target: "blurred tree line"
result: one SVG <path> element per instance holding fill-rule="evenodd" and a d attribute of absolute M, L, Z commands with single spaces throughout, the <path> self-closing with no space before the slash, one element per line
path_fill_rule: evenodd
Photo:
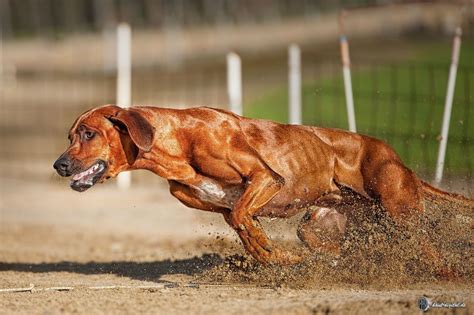
<path fill-rule="evenodd" d="M 101 31 L 122 21 L 129 22 L 135 28 L 150 28 L 182 27 L 187 28 L 199 25 L 208 25 L 215 26 L 224 24 L 263 23 L 289 17 L 296 16 L 314 15 L 328 11 L 351 7 L 369 6 L 406 1 L 385 0 L 237 0 L 0 0 L 0 15 L 3 37 L 7 38 L 18 37 L 33 37 L 37 36 L 59 38 L 64 34 L 79 32 Z"/>

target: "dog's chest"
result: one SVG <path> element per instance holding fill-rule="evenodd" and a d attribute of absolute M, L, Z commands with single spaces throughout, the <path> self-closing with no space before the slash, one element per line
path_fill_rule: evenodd
<path fill-rule="evenodd" d="M 210 203 L 214 205 L 231 209 L 243 193 L 244 189 L 243 185 L 235 185 L 224 187 L 213 181 L 209 180 L 210 181 L 205 181 L 198 186 L 193 187 L 194 195 L 199 199 L 205 202 Z"/>

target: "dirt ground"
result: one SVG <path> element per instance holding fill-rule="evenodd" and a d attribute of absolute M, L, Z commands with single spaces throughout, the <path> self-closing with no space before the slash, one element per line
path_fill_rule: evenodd
<path fill-rule="evenodd" d="M 52 176 L 47 183 L 3 178 L 1 183 L 0 276 L 0 289 L 35 286 L 31 292 L 0 292 L 0 308 L 5 314 L 110 313 L 157 313 L 176 314 L 183 313 L 214 314 L 251 312 L 255 314 L 319 314 L 340 313 L 363 314 L 373 313 L 394 314 L 411 314 L 418 311 L 418 299 L 424 295 L 435 301 L 448 303 L 463 302 L 466 307 L 454 309 L 431 309 L 430 312 L 465 314 L 472 313 L 473 297 L 472 230 L 473 209 L 464 209 L 453 216 L 450 209 L 442 216 L 427 223 L 431 228 L 446 230 L 434 232 L 442 239 L 441 247 L 449 264 L 459 270 L 455 280 L 446 281 L 436 275 L 420 257 L 408 234 L 397 234 L 389 225 L 378 223 L 372 226 L 373 233 L 361 235 L 359 227 L 367 227 L 368 221 L 358 222 L 350 233 L 359 235 L 356 243 L 347 235 L 342 257 L 308 254 L 308 261 L 296 267 L 262 267 L 245 255 L 238 240 L 219 215 L 189 209 L 181 205 L 168 194 L 166 184 L 157 180 L 156 184 L 138 185 L 127 191 L 119 191 L 114 184 L 100 185 L 81 195 L 67 188 L 67 182 Z M 262 222 L 273 238 L 295 247 L 297 217 L 288 221 L 276 220 Z M 57 287 L 69 287 L 61 292 Z"/>

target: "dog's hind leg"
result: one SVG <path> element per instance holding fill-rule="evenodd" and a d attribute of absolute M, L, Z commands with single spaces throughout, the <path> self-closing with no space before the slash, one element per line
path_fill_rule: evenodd
<path fill-rule="evenodd" d="M 416 220 L 424 211 L 424 203 L 422 187 L 420 181 L 412 171 L 399 163 L 395 162 L 386 162 L 379 167 L 374 177 L 370 182 L 370 189 L 379 200 L 384 208 L 397 223 L 401 227 L 407 227 L 411 226 L 416 227 Z M 446 266 L 445 259 L 441 253 L 433 245 L 428 235 L 420 234 L 420 248 L 422 255 L 430 261 L 440 276 L 447 278 L 455 277 L 456 271 Z"/>
<path fill-rule="evenodd" d="M 365 182 L 370 195 L 374 198 L 379 200 L 386 211 L 397 221 L 403 221 L 423 212 L 424 210 L 423 196 L 420 182 L 414 173 L 400 163 L 395 161 L 385 161 L 380 164 Z"/>
<path fill-rule="evenodd" d="M 297 233 L 298 236 L 303 243 L 312 250 L 329 252 L 335 254 L 339 254 L 341 241 L 344 235 L 347 221 L 347 217 L 339 212 L 334 208 L 314 207 L 314 209 L 308 210 L 298 226 Z"/>

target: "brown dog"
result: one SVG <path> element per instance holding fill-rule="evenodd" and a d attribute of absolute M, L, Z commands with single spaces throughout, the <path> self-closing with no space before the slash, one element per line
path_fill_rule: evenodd
<path fill-rule="evenodd" d="M 426 194 L 472 205 L 473 201 L 458 195 L 442 192 L 419 180 L 415 174 L 404 165 L 393 149 L 380 140 L 341 130 L 305 126 L 285 125 L 267 121 L 244 118 L 223 110 L 210 108 L 196 108 L 181 110 L 152 107 L 135 107 L 125 110 L 109 104 L 86 112 L 77 119 L 69 131 L 70 146 L 55 163 L 54 167 L 61 176 L 72 176 L 71 189 L 83 191 L 126 170 L 147 169 L 169 181 L 171 194 L 189 207 L 220 213 L 238 234 L 248 252 L 260 262 L 295 263 L 301 257 L 275 247 L 258 224 L 257 217 L 289 217 L 309 207 L 313 210 L 306 215 L 298 230 L 298 235 L 309 248 L 336 250 L 345 229 L 346 217 L 343 212 L 344 200 L 341 193 L 343 186 L 366 198 L 378 201 L 395 220 L 402 221 L 410 215 L 424 211 L 424 198 Z M 331 242 L 322 241 L 319 233 L 331 234 Z"/>

